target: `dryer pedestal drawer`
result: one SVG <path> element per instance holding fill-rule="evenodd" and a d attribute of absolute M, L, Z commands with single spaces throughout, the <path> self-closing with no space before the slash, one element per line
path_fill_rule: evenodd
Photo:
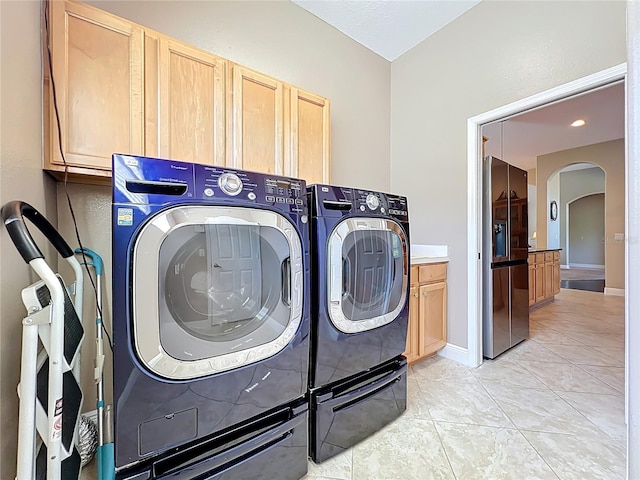
<path fill-rule="evenodd" d="M 373 370 L 326 389 L 311 393 L 310 402 L 310 456 L 316 463 L 320 463 L 338 454 L 365 439 L 399 416 L 406 410 L 407 390 L 407 364 L 405 356 L 393 361 Z"/>
<path fill-rule="evenodd" d="M 308 407 L 305 401 L 296 406 L 255 420 L 226 433 L 208 440 L 177 449 L 176 453 L 168 454 L 141 468 L 134 468 L 116 474 L 117 480 L 144 480 L 148 479 L 179 480 L 245 480 L 264 479 L 298 480 L 307 473 L 307 433 Z"/>

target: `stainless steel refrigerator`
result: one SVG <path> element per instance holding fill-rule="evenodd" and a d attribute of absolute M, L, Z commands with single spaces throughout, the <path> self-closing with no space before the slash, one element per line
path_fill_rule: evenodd
<path fill-rule="evenodd" d="M 485 357 L 494 358 L 528 337 L 529 333 L 528 278 L 528 222 L 527 199 L 527 172 L 494 157 L 484 157 L 483 162 L 483 220 L 483 352 Z"/>

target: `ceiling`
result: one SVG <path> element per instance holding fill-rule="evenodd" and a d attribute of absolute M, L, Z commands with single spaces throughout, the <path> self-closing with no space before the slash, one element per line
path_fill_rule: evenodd
<path fill-rule="evenodd" d="M 506 121 L 484 126 L 482 132 L 489 140 L 485 146 L 487 155 L 494 155 L 514 165 L 527 169 L 536 168 L 537 156 L 587 145 L 624 138 L 624 84 L 616 85 L 578 96 L 513 117 Z M 479 3 L 479 0 L 290 0 L 295 4 L 308 11 L 364 46 L 391 62 Z M 580 118 L 586 120 L 586 125 L 579 127 L 570 127 L 571 122 Z"/>
<path fill-rule="evenodd" d="M 290 0 L 334 27 L 351 38 L 389 61 L 394 60 L 412 48 L 480 2 L 480 0 L 380 0 L 376 1 L 356 0 Z"/>
<path fill-rule="evenodd" d="M 485 154 L 495 156 L 523 169 L 536 168 L 537 156 L 578 147 L 624 138 L 625 134 L 625 106 L 624 83 L 619 83 L 612 86 L 565 100 L 542 108 L 521 114 L 506 121 L 483 126 L 482 134 L 490 139 L 485 143 Z M 571 127 L 570 124 L 577 119 L 584 119 L 587 123 L 581 127 Z"/>

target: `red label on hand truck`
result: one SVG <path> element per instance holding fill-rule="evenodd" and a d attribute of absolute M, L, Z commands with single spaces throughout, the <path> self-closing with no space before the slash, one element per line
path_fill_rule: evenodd
<path fill-rule="evenodd" d="M 58 399 L 56 402 L 55 407 L 53 427 L 51 434 L 51 440 L 56 441 L 61 439 L 62 431 L 62 423 L 63 403 L 63 399 Z"/>

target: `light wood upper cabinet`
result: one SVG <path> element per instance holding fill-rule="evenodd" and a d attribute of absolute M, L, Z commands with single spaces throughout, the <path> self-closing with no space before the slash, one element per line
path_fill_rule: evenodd
<path fill-rule="evenodd" d="M 85 173 L 88 168 L 95 175 L 110 175 L 112 152 L 143 154 L 143 28 L 102 11 L 83 4 L 64 1 L 50 2 L 50 27 L 53 68 L 62 137 L 62 149 L 73 173 Z M 60 171 L 64 170 L 58 146 L 56 121 L 51 96 L 48 122 L 50 133 L 49 155 L 45 160 L 45 168 Z"/>
<path fill-rule="evenodd" d="M 49 2 L 50 40 L 62 136 L 62 144 L 72 181 L 87 183 L 107 183 L 111 174 L 111 157 L 113 153 L 124 153 L 180 160 L 304 178 L 308 183 L 329 182 L 330 116 L 328 100 L 224 59 L 88 5 L 69 0 Z M 44 96 L 43 100 L 45 145 L 43 167 L 59 178 L 65 169 L 58 147 L 58 137 L 45 49 Z"/>
<path fill-rule="evenodd" d="M 233 64 L 232 71 L 232 126 L 231 126 L 233 141 L 230 154 L 233 160 L 231 166 L 248 170 L 283 175 L 283 92 L 284 84 L 269 77 Z"/>
<path fill-rule="evenodd" d="M 290 102 L 289 115 L 286 119 L 288 139 L 286 143 L 288 147 L 285 174 L 306 180 L 307 184 L 322 183 L 328 183 L 330 176 L 330 104 L 329 100 L 293 87 L 290 90 Z"/>
<path fill-rule="evenodd" d="M 162 36 L 155 37 L 150 33 L 146 34 L 145 50 L 146 135 L 145 154 L 178 160 L 206 164 L 225 165 L 225 85 L 226 61 L 214 55 Z"/>

